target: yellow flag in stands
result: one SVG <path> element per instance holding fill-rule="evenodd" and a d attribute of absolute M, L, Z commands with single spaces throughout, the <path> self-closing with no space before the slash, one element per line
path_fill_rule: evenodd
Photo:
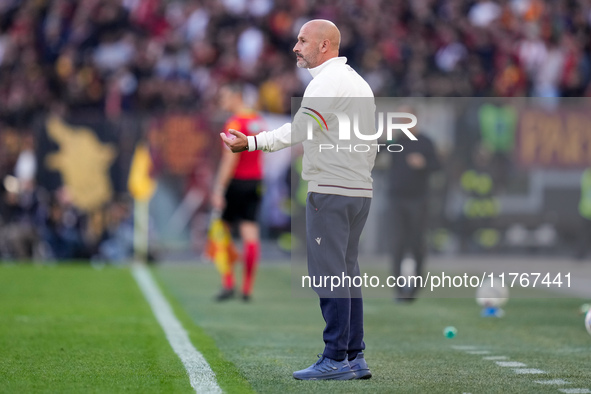
<path fill-rule="evenodd" d="M 152 161 L 148 147 L 144 144 L 141 144 L 136 147 L 133 157 L 128 180 L 128 188 L 134 199 L 142 201 L 149 200 L 156 190 L 157 182 L 151 177 Z"/>
<path fill-rule="evenodd" d="M 234 244 L 228 226 L 218 217 L 212 219 L 208 233 L 208 238 L 205 253 L 205 257 L 212 261 L 221 275 L 227 274 L 231 272 L 233 263 L 237 260 L 239 256 Z"/>

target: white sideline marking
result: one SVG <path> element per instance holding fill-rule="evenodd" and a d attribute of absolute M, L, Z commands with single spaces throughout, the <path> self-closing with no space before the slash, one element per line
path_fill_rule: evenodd
<path fill-rule="evenodd" d="M 560 391 L 567 394 L 587 394 L 591 393 L 591 390 L 590 390 L 586 388 L 570 388 L 566 389 L 559 389 L 559 391 Z"/>
<path fill-rule="evenodd" d="M 455 345 L 451 348 L 458 350 L 475 350 L 478 348 L 475 346 L 469 346 L 459 345 Z"/>
<path fill-rule="evenodd" d="M 492 352 L 485 350 L 478 350 L 474 351 L 467 351 L 467 354 L 476 355 L 482 355 L 489 354 Z"/>
<path fill-rule="evenodd" d="M 514 369 L 514 372 L 517 374 L 546 374 L 546 372 L 538 369 L 532 369 L 523 368 L 519 369 Z"/>
<path fill-rule="evenodd" d="M 506 356 L 486 356 L 488 357 L 483 357 L 483 360 L 492 360 L 490 361 L 499 360 L 506 360 L 509 358 Z"/>
<path fill-rule="evenodd" d="M 171 307 L 161 292 L 148 269 L 143 266 L 134 265 L 132 269 L 132 273 L 134 277 L 150 306 L 156 318 L 163 329 L 172 348 L 181 360 L 186 369 L 190 379 L 190 383 L 197 393 L 223 393 L 216 381 L 215 375 L 201 353 L 197 351 L 191 342 L 187 333 L 180 322 L 175 316 Z"/>
<path fill-rule="evenodd" d="M 551 380 L 547 380 L 539 381 L 535 381 L 536 383 L 546 385 L 562 385 L 569 384 L 569 382 L 562 379 L 555 379 Z"/>
<path fill-rule="evenodd" d="M 496 364 L 502 367 L 526 367 L 526 364 L 522 363 L 523 362 L 509 361 L 496 361 Z"/>

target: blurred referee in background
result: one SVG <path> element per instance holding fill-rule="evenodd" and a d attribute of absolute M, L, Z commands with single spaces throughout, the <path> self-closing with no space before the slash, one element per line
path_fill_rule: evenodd
<path fill-rule="evenodd" d="M 255 273 L 260 255 L 260 237 L 257 216 L 261 201 L 263 172 L 262 151 L 257 151 L 249 154 L 245 153 L 234 154 L 224 145 L 221 159 L 211 199 L 213 209 L 222 212 L 222 220 L 229 225 L 238 225 L 239 234 L 243 244 L 243 251 L 242 258 L 244 262 L 242 290 L 242 297 L 244 301 L 249 301 L 251 297 Z M 234 129 L 241 130 L 249 136 L 255 135 L 261 131 L 263 126 L 263 120 L 258 113 L 246 106 L 243 99 L 244 84 L 236 82 L 225 85 L 220 90 L 220 104 L 223 109 L 233 114 L 226 123 L 223 130 Z M 219 302 L 235 297 L 233 263 L 228 274 L 224 274 L 222 280 L 222 289 L 216 298 Z"/>

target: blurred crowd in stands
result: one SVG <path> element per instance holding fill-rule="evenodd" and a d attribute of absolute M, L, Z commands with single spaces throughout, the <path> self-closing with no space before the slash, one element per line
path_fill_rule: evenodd
<path fill-rule="evenodd" d="M 98 112 L 113 120 L 124 114 L 176 110 L 216 113 L 216 95 L 220 86 L 229 80 L 243 80 L 249 87 L 249 97 L 260 110 L 287 115 L 290 110 L 290 97 L 301 95 L 310 78 L 308 71 L 296 68 L 292 50 L 300 26 L 312 17 L 334 20 L 342 32 L 341 54 L 372 85 L 375 96 L 513 96 L 574 97 L 591 95 L 591 0 L 412 0 L 405 1 L 365 0 L 0 0 L 0 129 L 14 129 L 19 136 L 17 155 L 10 156 L 6 140 L 0 148 L 0 237 L 0 255 L 21 258 L 38 253 L 49 258 L 79 258 L 101 255 L 101 240 L 114 239 L 111 235 L 129 228 L 129 202 L 114 201 L 105 228 L 112 233 L 92 234 L 90 220 L 74 208 L 65 189 L 40 197 L 30 170 L 18 169 L 19 163 L 31 163 L 30 152 L 35 141 L 26 142 L 36 116 L 57 107 Z M 113 255 L 128 253 L 129 242 L 112 250 Z M 7 176 L 19 180 L 13 185 Z"/>
<path fill-rule="evenodd" d="M 307 72 L 296 68 L 292 50 L 299 27 L 310 18 L 329 18 L 340 27 L 342 35 L 341 53 L 367 79 L 378 96 L 580 96 L 589 95 L 591 0 L 424 0 L 402 1 L 370 0 L 1 0 L 0 5 L 0 117 L 5 121 L 26 122 L 30 114 L 46 107 L 56 100 L 66 102 L 70 107 L 99 108 L 112 118 L 124 111 L 175 108 L 204 108 L 212 104 L 219 85 L 230 79 L 241 79 L 253 85 L 253 95 L 263 110 L 289 114 L 289 97 L 302 93 L 309 77 Z"/>

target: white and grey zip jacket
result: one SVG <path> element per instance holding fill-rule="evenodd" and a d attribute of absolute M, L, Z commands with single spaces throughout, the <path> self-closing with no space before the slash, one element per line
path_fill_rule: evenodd
<path fill-rule="evenodd" d="M 367 136 L 375 136 L 375 100 L 372 90 L 365 80 L 347 64 L 345 57 L 335 57 L 308 71 L 314 76 L 305 91 L 301 106 L 293 118 L 293 123 L 287 123 L 273 131 L 264 131 L 254 136 L 248 136 L 248 151 L 260 150 L 271 152 L 288 147 L 299 142 L 303 143 L 302 179 L 308 182 L 308 192 L 358 197 L 372 197 L 372 181 L 371 174 L 377 151 L 377 139 L 360 139 L 354 129 Z M 339 119 L 349 119 L 350 127 L 344 123 L 345 138 L 341 132 Z"/>

